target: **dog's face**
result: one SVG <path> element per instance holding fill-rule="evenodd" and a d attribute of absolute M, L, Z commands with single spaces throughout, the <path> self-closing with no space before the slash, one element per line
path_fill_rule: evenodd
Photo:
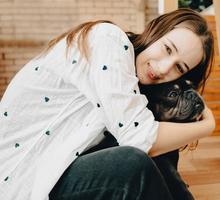
<path fill-rule="evenodd" d="M 140 92 L 147 96 L 149 102 L 147 107 L 154 113 L 155 119 L 159 121 L 182 122 L 187 122 L 196 121 L 200 117 L 202 112 L 204 108 L 204 103 L 200 95 L 194 90 L 191 82 L 184 80 L 180 79 L 178 80 L 166 83 L 151 85 L 140 85 Z"/>

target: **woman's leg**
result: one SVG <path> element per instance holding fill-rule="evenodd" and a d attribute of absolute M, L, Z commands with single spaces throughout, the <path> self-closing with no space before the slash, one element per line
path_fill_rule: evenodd
<path fill-rule="evenodd" d="M 171 200 L 172 198 L 166 185 L 159 171 L 151 159 L 143 152 L 136 148 L 123 146 L 125 147 L 113 147 L 88 154 L 78 157 L 68 168 L 61 177 L 50 193 L 50 200 L 124 200 Z"/>

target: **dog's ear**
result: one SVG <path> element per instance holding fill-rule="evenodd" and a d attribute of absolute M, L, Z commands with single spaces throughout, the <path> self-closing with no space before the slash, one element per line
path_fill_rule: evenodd
<path fill-rule="evenodd" d="M 196 87 L 195 86 L 191 80 L 185 80 L 185 82 L 190 88 L 191 86 L 191 88 L 196 90 Z"/>
<path fill-rule="evenodd" d="M 192 82 L 189 80 L 185 80 L 186 84 L 191 85 L 192 85 Z"/>

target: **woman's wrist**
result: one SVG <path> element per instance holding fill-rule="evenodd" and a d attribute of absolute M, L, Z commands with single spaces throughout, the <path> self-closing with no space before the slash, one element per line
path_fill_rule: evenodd
<path fill-rule="evenodd" d="M 215 122 L 214 118 L 212 119 L 208 118 L 210 119 L 204 118 L 206 119 L 202 119 L 201 121 L 195 123 L 200 123 L 199 126 L 201 129 L 201 133 L 203 134 L 203 138 L 204 137 L 211 135 L 212 133 L 215 129 Z"/>
<path fill-rule="evenodd" d="M 207 130 L 208 129 L 210 130 L 208 135 L 209 135 L 215 130 L 216 124 L 214 116 L 211 110 L 212 109 L 210 109 L 206 106 L 205 105 L 205 109 L 203 113 L 202 120 L 205 124 L 207 126 Z"/>
<path fill-rule="evenodd" d="M 216 124 L 214 117 L 213 119 L 211 119 L 207 120 L 207 126 L 209 127 L 210 133 L 210 134 L 215 130 Z"/>

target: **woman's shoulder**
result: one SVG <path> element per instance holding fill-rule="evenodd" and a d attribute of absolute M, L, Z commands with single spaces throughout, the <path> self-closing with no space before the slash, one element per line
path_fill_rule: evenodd
<path fill-rule="evenodd" d="M 91 31 L 91 34 L 95 37 L 112 37 L 114 39 L 127 40 L 127 41 L 129 40 L 126 33 L 118 26 L 114 24 L 105 22 L 103 23 L 99 23 L 94 26 Z"/>

